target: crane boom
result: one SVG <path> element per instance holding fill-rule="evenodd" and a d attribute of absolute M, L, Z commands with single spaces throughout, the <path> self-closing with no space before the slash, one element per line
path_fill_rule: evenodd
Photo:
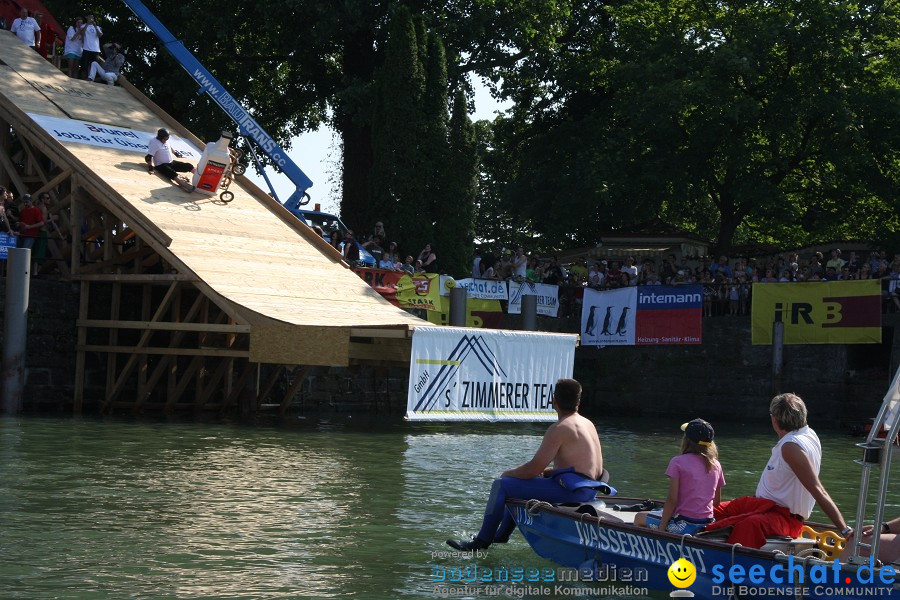
<path fill-rule="evenodd" d="M 296 209 L 310 200 L 305 191 L 314 184 L 277 143 L 195 57 L 162 23 L 140 0 L 122 0 L 135 14 L 162 42 L 163 46 L 200 86 L 198 94 L 207 93 L 237 125 L 241 134 L 252 139 L 271 160 L 290 180 L 297 188 L 284 203 L 288 208 Z"/>

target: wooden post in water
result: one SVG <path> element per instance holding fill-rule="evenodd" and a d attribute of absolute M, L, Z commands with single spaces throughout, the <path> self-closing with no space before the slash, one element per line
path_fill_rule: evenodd
<path fill-rule="evenodd" d="M 4 334 L 2 364 L 3 378 L 3 414 L 16 414 L 21 411 L 24 386 L 26 341 L 27 333 L 27 313 L 29 301 L 31 249 L 27 248 L 10 248 L 8 252 L 8 264 L 6 288 Z"/>
<path fill-rule="evenodd" d="M 784 338 L 784 324 L 781 320 L 773 322 L 772 345 L 772 379 L 773 395 L 781 394 L 782 384 L 783 352 Z"/>

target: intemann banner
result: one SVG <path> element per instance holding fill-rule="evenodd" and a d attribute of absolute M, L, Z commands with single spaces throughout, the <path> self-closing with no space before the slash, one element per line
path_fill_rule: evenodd
<path fill-rule="evenodd" d="M 671 345 L 700 344 L 702 340 L 702 287 L 698 285 L 678 286 L 638 286 L 605 291 L 585 289 L 583 298 L 581 328 L 583 345 L 611 346 L 616 345 Z"/>
<path fill-rule="evenodd" d="M 752 344 L 769 346 L 772 342 L 773 322 L 780 321 L 784 323 L 784 344 L 856 344 L 881 342 L 881 282 L 876 280 L 797 283 L 755 283 L 752 287 Z"/>
<path fill-rule="evenodd" d="M 576 335 L 455 328 L 416 327 L 413 335 L 409 382 L 407 419 L 441 421 L 551 421 L 558 418 L 551 405 L 557 379 L 572 377 Z"/>

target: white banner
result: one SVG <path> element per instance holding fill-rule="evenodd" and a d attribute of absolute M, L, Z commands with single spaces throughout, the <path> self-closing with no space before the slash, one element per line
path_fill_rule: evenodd
<path fill-rule="evenodd" d="M 582 345 L 610 346 L 615 345 L 635 345 L 635 315 L 637 304 L 637 287 L 628 287 L 615 290 L 599 291 L 588 288 L 584 289 L 581 330 L 582 334 Z"/>
<path fill-rule="evenodd" d="M 557 317 L 559 305 L 558 298 L 558 286 L 539 283 L 534 283 L 526 281 L 521 283 L 509 281 L 509 293 L 508 314 L 521 314 L 521 296 L 526 295 L 532 295 L 537 296 L 537 313 L 546 316 Z"/>
<path fill-rule="evenodd" d="M 467 291 L 467 297 L 471 298 L 489 300 L 507 300 L 508 296 L 506 281 L 502 281 L 489 279 L 477 279 L 467 278 L 454 280 L 451 276 L 441 275 L 441 296 L 449 296 L 451 287 L 464 287 Z M 450 280 L 454 283 L 449 284 Z"/>
<path fill-rule="evenodd" d="M 17 240 L 16 236 L 9 234 L 0 234 L 0 260 L 8 260 L 8 248 L 17 248 Z"/>
<path fill-rule="evenodd" d="M 551 421 L 557 418 L 551 404 L 557 379 L 572 377 L 576 335 L 490 330 L 452 327 L 416 327 L 413 335 L 409 382 L 407 420 L 457 421 L 471 420 L 492 421 Z"/>
<path fill-rule="evenodd" d="M 129 151 L 145 155 L 149 141 L 156 136 L 157 132 L 149 132 L 83 121 L 53 117 L 28 112 L 29 117 L 60 142 L 74 142 L 97 146 Z M 201 157 L 201 152 L 189 142 L 170 134 L 169 146 L 180 158 L 196 161 Z"/>

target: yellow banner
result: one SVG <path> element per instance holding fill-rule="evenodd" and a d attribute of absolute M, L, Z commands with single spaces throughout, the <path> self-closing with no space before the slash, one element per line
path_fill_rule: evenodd
<path fill-rule="evenodd" d="M 752 344 L 770 345 L 772 341 L 773 323 L 779 321 L 784 323 L 784 344 L 849 344 L 881 342 L 881 284 L 878 280 L 798 283 L 757 283 L 752 286 Z"/>
<path fill-rule="evenodd" d="M 440 309 L 440 276 L 436 274 L 411 275 L 405 274 L 396 284 L 396 299 L 402 308 L 418 308 L 430 311 L 436 311 Z"/>
<path fill-rule="evenodd" d="M 466 327 L 485 328 L 501 328 L 503 315 L 499 300 L 487 300 L 471 298 L 467 298 L 466 309 Z M 450 298 L 442 295 L 440 299 L 439 311 L 430 312 L 427 314 L 428 320 L 436 325 L 449 325 Z"/>

